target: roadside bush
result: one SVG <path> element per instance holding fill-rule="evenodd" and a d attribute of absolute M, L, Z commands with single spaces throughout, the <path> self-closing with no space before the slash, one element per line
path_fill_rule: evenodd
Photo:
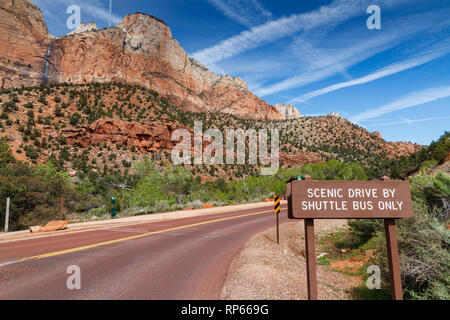
<path fill-rule="evenodd" d="M 315 180 L 367 180 L 368 178 L 363 167 L 357 163 L 351 163 L 349 164 L 337 161 L 338 160 L 332 160 L 323 163 L 315 164 L 308 164 L 304 165 L 301 169 L 301 175 L 309 175 Z"/>
<path fill-rule="evenodd" d="M 382 230 L 384 225 L 383 220 L 377 219 L 359 219 L 355 220 L 348 220 L 348 224 L 351 228 L 354 239 L 354 246 L 359 247 L 367 242 L 375 235 L 377 231 Z"/>
<path fill-rule="evenodd" d="M 434 200 L 450 199 L 450 175 L 444 172 L 439 172 L 435 174 L 427 174 L 423 172 L 410 178 L 410 183 L 414 209 L 414 217 L 397 221 L 397 235 L 403 286 L 405 298 L 410 299 L 450 299 L 450 232 L 448 228 L 448 214 L 444 208 L 435 205 Z M 366 220 L 362 219 L 350 221 L 349 225 L 353 236 L 361 244 L 368 243 L 375 248 L 375 255 L 373 263 L 381 267 L 382 272 L 384 289 L 389 287 L 389 272 L 383 220 Z"/>
<path fill-rule="evenodd" d="M 27 212 L 20 216 L 18 220 L 19 225 L 25 227 L 44 224 L 50 221 L 59 219 L 59 212 L 58 207 L 49 207 L 45 205 L 38 205 L 32 210 L 34 211 Z"/>
<path fill-rule="evenodd" d="M 450 300 L 450 232 L 440 223 L 433 217 L 429 213 L 427 207 L 422 204 L 416 204 L 414 210 L 414 217 L 409 219 L 403 219 L 397 222 L 397 235 L 400 259 L 400 264 L 402 275 L 403 288 L 405 293 L 405 298 L 414 299 L 437 299 Z M 384 282 L 384 286 L 388 288 L 389 278 L 389 269 L 387 261 L 387 253 L 385 241 L 385 235 L 383 231 L 378 231 L 375 236 L 374 241 L 376 248 L 376 255 L 374 263 L 380 266 Z"/>
<path fill-rule="evenodd" d="M 56 218 L 59 207 L 59 200 L 61 196 L 67 200 L 66 205 L 70 211 L 73 197 L 72 191 L 63 175 L 55 171 L 51 164 L 45 166 L 41 165 L 35 168 L 21 162 L 10 163 L 0 169 L 0 225 L 4 225 L 6 197 L 11 197 L 9 226 L 11 231 L 25 229 L 36 224 L 44 224 L 51 220 Z"/>

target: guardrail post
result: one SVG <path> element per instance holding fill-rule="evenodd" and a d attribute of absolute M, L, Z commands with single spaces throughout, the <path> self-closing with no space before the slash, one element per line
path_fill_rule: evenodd
<path fill-rule="evenodd" d="M 4 231 L 7 232 L 8 232 L 9 226 L 9 211 L 10 203 L 10 199 L 8 196 L 6 204 L 6 210 L 5 223 L 5 227 Z"/>

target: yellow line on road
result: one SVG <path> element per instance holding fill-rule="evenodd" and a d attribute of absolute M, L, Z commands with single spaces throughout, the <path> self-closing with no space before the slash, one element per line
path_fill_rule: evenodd
<path fill-rule="evenodd" d="M 207 221 L 186 225 L 165 229 L 132 236 L 117 239 L 98 243 L 64 250 L 49 253 L 30 257 L 22 258 L 16 262 L 22 262 L 35 259 L 40 259 L 60 255 L 67 253 L 75 252 L 88 249 L 105 245 L 117 243 L 149 236 L 152 235 L 172 231 L 192 227 L 202 225 L 223 221 L 244 217 L 256 215 L 265 213 L 274 212 L 271 210 L 267 211 L 252 213 L 236 216 Z"/>

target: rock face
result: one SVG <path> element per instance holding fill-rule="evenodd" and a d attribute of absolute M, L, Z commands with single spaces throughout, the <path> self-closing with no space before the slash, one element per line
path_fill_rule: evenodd
<path fill-rule="evenodd" d="M 375 131 L 371 133 L 372 135 L 376 136 L 381 139 L 383 139 L 382 134 L 380 132 L 376 131 Z"/>
<path fill-rule="evenodd" d="M 311 152 L 306 152 L 308 153 L 301 154 L 291 155 L 280 153 L 280 162 L 283 162 L 284 164 L 301 165 L 310 163 L 315 164 L 320 163 L 324 161 L 321 156 L 317 153 Z"/>
<path fill-rule="evenodd" d="M 215 74 L 189 56 L 172 36 L 170 29 L 164 22 L 152 16 L 140 13 L 128 15 L 117 26 L 98 31 L 94 23 L 84 24 L 66 36 L 52 40 L 48 32 L 40 10 L 28 0 L 0 0 L 0 26 L 2 30 L 0 37 L 0 88 L 40 85 L 44 82 L 57 83 L 120 82 L 130 84 L 137 84 L 156 91 L 167 99 L 173 105 L 187 111 L 200 112 L 222 112 L 232 114 L 241 118 L 279 120 L 285 119 L 275 107 L 271 106 L 248 90 L 246 84 L 240 79 Z M 51 62 L 45 67 L 46 57 Z M 50 43 L 51 47 L 47 54 Z"/>
<path fill-rule="evenodd" d="M 85 24 L 86 23 L 81 22 L 79 26 L 74 30 L 68 33 L 68 35 L 72 35 L 85 32 L 92 31 L 97 31 L 98 29 L 96 23 L 92 22 Z"/>
<path fill-rule="evenodd" d="M 389 142 L 389 143 L 393 148 L 395 151 L 397 155 L 407 154 L 408 155 L 420 150 L 422 147 L 421 145 L 415 144 L 411 142 Z"/>
<path fill-rule="evenodd" d="M 301 117 L 301 115 L 297 108 L 294 105 L 290 104 L 276 104 L 275 107 L 286 119 L 296 119 Z"/>
<path fill-rule="evenodd" d="M 147 152 L 155 152 L 161 149 L 166 150 L 171 150 L 176 143 L 171 141 L 171 134 L 176 128 L 169 124 L 165 124 L 157 122 L 151 123 L 144 125 L 133 122 L 118 120 L 100 119 L 90 125 L 85 127 L 67 128 L 62 131 L 62 135 L 66 137 L 69 144 L 75 144 L 83 148 L 93 144 L 109 142 L 120 146 L 135 147 L 138 151 Z"/>
<path fill-rule="evenodd" d="M 19 0 L 0 0 L 0 88 L 27 86 L 34 86 L 42 84 L 45 65 L 45 59 L 50 39 L 46 26 L 39 8 L 29 1 Z"/>

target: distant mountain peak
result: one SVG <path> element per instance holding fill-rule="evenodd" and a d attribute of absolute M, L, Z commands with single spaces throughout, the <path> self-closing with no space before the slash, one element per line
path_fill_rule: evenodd
<path fill-rule="evenodd" d="M 299 111 L 294 105 L 290 104 L 276 104 L 275 107 L 286 119 L 296 119 L 302 117 L 300 112 Z"/>

